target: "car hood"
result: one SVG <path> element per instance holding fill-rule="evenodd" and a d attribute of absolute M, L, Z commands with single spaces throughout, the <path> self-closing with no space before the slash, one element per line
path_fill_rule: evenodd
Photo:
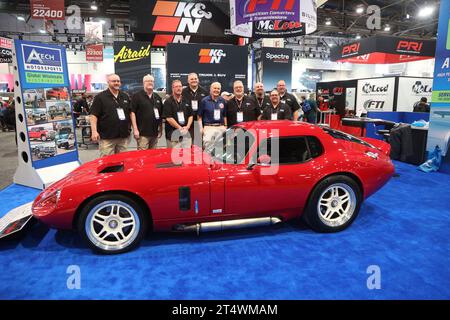
<path fill-rule="evenodd" d="M 82 165 L 73 171 L 64 178 L 56 183 L 52 184 L 51 188 L 60 188 L 68 184 L 77 183 L 87 180 L 96 179 L 98 175 L 141 171 L 158 170 L 168 168 L 175 168 L 183 165 L 198 164 L 206 164 L 211 162 L 211 158 L 208 154 L 203 152 L 200 148 L 196 147 L 191 149 L 166 149 L 148 150 L 127 152 L 100 158 L 86 163 Z"/>

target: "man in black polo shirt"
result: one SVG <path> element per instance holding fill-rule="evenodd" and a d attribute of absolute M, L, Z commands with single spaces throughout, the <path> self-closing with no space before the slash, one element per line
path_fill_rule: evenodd
<path fill-rule="evenodd" d="M 201 147 L 202 143 L 202 138 L 200 133 L 200 129 L 197 120 L 197 115 L 199 106 L 202 99 L 208 95 L 207 90 L 200 86 L 198 76 L 196 73 L 190 73 L 187 78 L 188 82 L 188 86 L 183 89 L 182 94 L 185 100 L 190 103 L 193 111 L 193 118 L 194 122 L 190 129 L 190 134 L 194 144 Z"/>
<path fill-rule="evenodd" d="M 271 106 L 267 108 L 263 111 L 262 118 L 262 120 L 292 120 L 292 118 L 291 109 L 285 104 L 281 103 L 279 94 L 277 90 L 273 90 L 270 94 L 270 96 Z"/>
<path fill-rule="evenodd" d="M 234 97 L 226 103 L 226 121 L 228 128 L 238 123 L 257 120 L 261 113 L 261 112 L 255 100 L 249 97 L 244 95 L 244 87 L 242 81 L 237 80 L 233 84 L 233 89 Z"/>
<path fill-rule="evenodd" d="M 140 150 L 152 149 L 156 147 L 158 139 L 162 133 L 162 100 L 157 94 L 153 92 L 154 84 L 154 77 L 151 75 L 146 75 L 143 79 L 143 85 L 144 89 L 139 91 L 132 96 L 131 103 L 131 120 L 135 139 L 137 140 L 137 149 Z"/>
<path fill-rule="evenodd" d="M 174 80 L 172 83 L 172 94 L 169 98 L 165 100 L 163 108 L 163 118 L 166 119 L 165 130 L 168 148 L 190 148 L 192 141 L 189 132 L 189 130 L 193 122 L 193 112 L 190 103 L 181 95 L 182 91 L 182 84 L 180 80 Z"/>
<path fill-rule="evenodd" d="M 277 90 L 280 96 L 280 99 L 281 103 L 285 104 L 290 107 L 291 111 L 291 113 L 293 116 L 293 120 L 298 120 L 300 107 L 294 95 L 288 93 L 286 88 L 286 84 L 284 80 L 280 80 L 277 84 Z"/>
<path fill-rule="evenodd" d="M 256 82 L 254 86 L 254 93 L 252 94 L 252 98 L 254 99 L 258 106 L 261 112 L 261 114 L 259 118 L 260 120 L 263 111 L 267 108 L 271 106 L 271 103 L 269 98 L 265 93 L 264 86 L 262 82 Z"/>
<path fill-rule="evenodd" d="M 127 150 L 131 128 L 130 123 L 130 100 L 127 94 L 119 90 L 121 82 L 119 75 L 114 74 L 107 76 L 108 85 L 108 89 L 96 95 L 90 110 L 90 121 L 92 132 L 91 140 L 95 142 L 99 140 L 99 146 L 100 156 L 104 156 L 123 152 Z"/>
<path fill-rule="evenodd" d="M 203 146 L 206 150 L 213 144 L 218 137 L 222 135 L 225 130 L 227 125 L 225 116 L 226 112 L 226 101 L 220 96 L 221 88 L 221 84 L 218 82 L 213 82 L 210 87 L 210 94 L 202 100 L 200 106 L 198 114 L 198 120 L 203 137 Z"/>

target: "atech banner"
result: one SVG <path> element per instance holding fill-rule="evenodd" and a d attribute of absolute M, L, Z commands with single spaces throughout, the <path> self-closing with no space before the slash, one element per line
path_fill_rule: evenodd
<path fill-rule="evenodd" d="M 0 37 L 0 63 L 12 63 L 12 52 L 13 40 L 8 38 L 2 37 Z"/>
<path fill-rule="evenodd" d="M 435 40 L 415 40 L 404 38 L 385 36 L 375 36 L 341 46 L 335 47 L 331 49 L 331 60 L 335 61 L 356 63 L 377 64 L 406 62 L 433 58 L 436 45 Z"/>
<path fill-rule="evenodd" d="M 35 19 L 56 20 L 65 20 L 65 15 L 64 0 L 31 0 L 30 2 L 31 14 L 31 18 Z"/>
<path fill-rule="evenodd" d="M 114 42 L 114 59 L 115 73 L 120 76 L 122 85 L 122 90 L 126 91 L 131 94 L 143 88 L 142 80 L 144 76 L 151 73 L 151 55 L 150 50 L 151 46 L 149 42 L 144 42 L 134 41 L 132 42 Z"/>
<path fill-rule="evenodd" d="M 413 112 L 413 106 L 423 97 L 427 98 L 428 102 L 431 102 L 433 79 L 431 78 L 421 78 L 399 77 L 399 83 L 397 93 L 397 112 Z"/>
<path fill-rule="evenodd" d="M 18 124 L 19 127 L 25 125 L 29 144 L 29 152 L 34 169 L 37 169 L 74 161 L 78 161 L 78 157 L 74 123 L 72 116 L 72 112 L 66 53 L 65 48 L 61 46 L 51 45 L 27 41 L 15 40 L 15 48 L 17 59 L 17 65 L 21 91 L 20 95 L 22 104 L 16 104 L 16 111 L 24 115 L 25 121 Z"/>
<path fill-rule="evenodd" d="M 364 79 L 358 80 L 357 89 L 357 114 L 366 113 L 370 111 L 394 111 L 395 80 L 395 77 L 390 77 L 388 78 L 380 78 Z"/>
<path fill-rule="evenodd" d="M 241 80 L 246 88 L 247 82 L 247 70 L 248 64 L 247 51 L 246 47 L 226 45 L 181 44 L 168 44 L 167 49 L 167 91 L 170 91 L 172 80 L 179 79 L 185 84 L 187 83 L 187 75 L 192 72 L 196 72 L 199 75 L 200 85 L 208 90 L 211 83 L 217 81 L 221 83 L 222 87 L 222 91 L 227 91 L 232 92 L 232 85 L 235 80 Z"/>
<path fill-rule="evenodd" d="M 291 90 L 292 68 L 292 49 L 282 48 L 273 48 L 263 47 L 255 52 L 256 76 L 256 82 L 263 82 L 266 90 L 270 90 L 276 87 L 279 80 L 283 80 L 286 82 L 286 86 L 289 92 Z"/>
<path fill-rule="evenodd" d="M 103 44 L 89 44 L 91 45 L 86 45 L 86 61 L 91 62 L 102 62 L 103 60 Z"/>

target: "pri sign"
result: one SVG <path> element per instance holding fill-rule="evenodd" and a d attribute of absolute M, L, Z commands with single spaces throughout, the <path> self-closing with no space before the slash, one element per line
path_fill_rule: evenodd
<path fill-rule="evenodd" d="M 65 15 L 64 0 L 31 0 L 31 17 L 34 19 L 57 20 L 65 20 Z"/>
<path fill-rule="evenodd" d="M 87 45 L 86 48 L 86 61 L 91 62 L 102 62 L 103 60 L 103 45 L 101 44 L 95 44 L 93 45 Z"/>

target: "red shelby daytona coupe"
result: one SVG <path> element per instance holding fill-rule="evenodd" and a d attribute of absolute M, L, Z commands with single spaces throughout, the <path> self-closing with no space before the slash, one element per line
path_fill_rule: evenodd
<path fill-rule="evenodd" d="M 251 226 L 269 225 L 299 217 L 314 230 L 320 232 L 335 232 L 343 230 L 354 221 L 364 200 L 383 186 L 392 176 L 394 169 L 389 157 L 390 145 L 381 141 L 368 138 L 358 138 L 329 128 L 293 121 L 258 121 L 239 124 L 227 130 L 210 149 L 204 151 L 196 147 L 189 149 L 163 149 L 129 152 L 106 157 L 84 164 L 59 181 L 44 190 L 35 200 L 32 207 L 33 215 L 49 226 L 62 229 L 77 229 L 87 244 L 99 253 L 118 253 L 127 251 L 138 245 L 148 231 L 194 231 L 199 232 Z"/>

